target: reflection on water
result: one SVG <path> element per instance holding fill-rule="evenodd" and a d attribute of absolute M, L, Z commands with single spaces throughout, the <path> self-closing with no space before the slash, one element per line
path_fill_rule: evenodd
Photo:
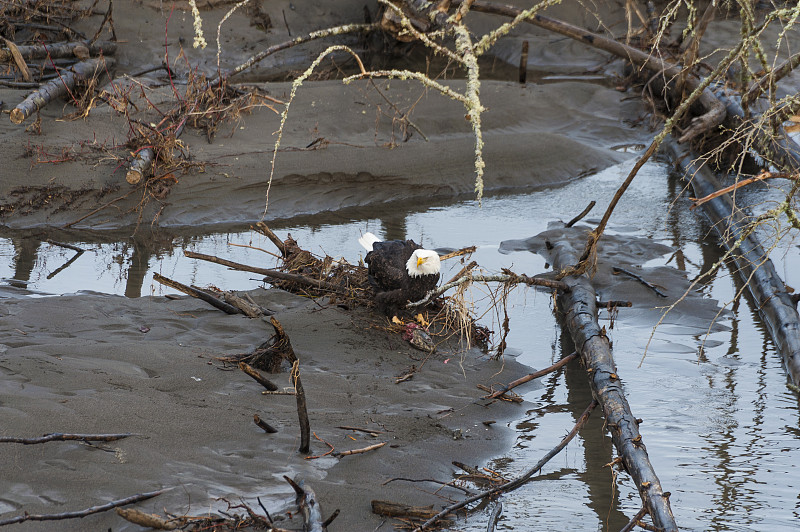
<path fill-rule="evenodd" d="M 644 420 L 641 428 L 650 457 L 671 500 L 678 524 L 684 530 L 795 530 L 800 512 L 800 414 L 796 396 L 786 388 L 786 374 L 748 295 L 730 269 L 721 268 L 694 287 L 701 296 L 726 308 L 709 334 L 706 311 L 698 307 L 674 314 L 657 329 L 641 366 L 656 314 L 642 309 L 621 310 L 612 323 L 607 312 L 600 312 L 614 345 L 615 358 L 634 414 Z M 275 265 L 271 242 L 244 226 L 203 234 L 182 230 L 141 231 L 136 234 L 0 232 L 0 297 L 26 294 L 58 294 L 87 290 L 137 296 L 166 292 L 151 279 L 154 271 L 188 284 L 249 290 L 261 282 L 253 274 L 229 271 L 220 266 L 184 258 L 183 249 L 221 256 L 238 262 L 269 267 Z M 502 255 L 497 249 L 501 241 L 528 238 L 546 229 L 549 220 L 573 218 L 593 198 L 599 204 L 590 216 L 599 217 L 630 162 L 562 187 L 528 194 L 485 198 L 481 209 L 472 200 L 451 205 L 391 205 L 320 215 L 270 225 L 281 235 L 288 232 L 309 250 L 357 261 L 361 252 L 355 237 L 368 230 L 386 238 L 412 238 L 434 249 L 478 245 L 473 258 L 490 271 L 506 267 L 532 275 L 546 270 L 543 259 L 525 250 Z M 559 530 L 564 528 L 618 530 L 639 510 L 640 500 L 630 478 L 622 471 L 615 481 L 608 464 L 616 456 L 598 411 L 577 438 L 547 466 L 540 477 L 503 499 L 504 511 L 497 530 L 527 529 Z M 720 255 L 707 224 L 687 209 L 686 199 L 676 199 L 684 185 L 668 175 L 666 166 L 654 162 L 645 167 L 619 205 L 612 222 L 615 235 L 645 237 L 669 246 L 675 251 L 647 263 L 647 267 L 672 267 L 691 281 L 712 270 Z M 521 389 L 528 404 L 520 407 L 517 444 L 508 455 L 494 462 L 493 467 L 507 477 L 517 476 L 553 447 L 573 425 L 592 398 L 585 375 L 578 365 L 571 365 Z M 510 299 L 511 333 L 507 341 L 524 363 L 541 369 L 574 350 L 552 316 L 552 301 L 547 293 L 518 289 Z M 800 287 L 800 248 L 789 242 L 772 255 L 788 286 Z M 47 239 L 70 243 L 87 251 L 83 254 L 48 243 Z M 491 329 L 500 330 L 491 312 L 484 318 Z M 485 530 L 485 522 L 466 525 L 465 530 Z M 485 295 L 475 286 L 474 296 L 479 307 Z"/>

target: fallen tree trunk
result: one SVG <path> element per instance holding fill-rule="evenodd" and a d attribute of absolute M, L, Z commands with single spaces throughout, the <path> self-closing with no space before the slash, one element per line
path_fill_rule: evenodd
<path fill-rule="evenodd" d="M 678 531 L 669 503 L 669 494 L 663 491 L 659 480 L 649 460 L 647 451 L 638 428 L 638 422 L 632 414 L 617 373 L 609 341 L 597 322 L 596 294 L 587 274 L 569 276 L 562 279 L 570 285 L 571 291 L 559 291 L 557 302 L 564 324 L 567 328 L 586 368 L 593 394 L 602 407 L 613 442 L 626 469 L 634 480 L 641 498 L 656 527 L 665 531 Z M 545 242 L 549 251 L 547 258 L 556 272 L 577 263 L 578 253 L 565 239 L 554 242 Z"/>
<path fill-rule="evenodd" d="M 111 69 L 114 64 L 114 58 L 95 58 L 75 64 L 70 70 L 61 71 L 59 77 L 43 85 L 39 90 L 35 91 L 13 109 L 10 113 L 10 119 L 15 124 L 20 124 L 30 116 L 54 100 L 66 94 L 73 89 L 78 81 L 91 77 L 105 69 Z"/>
<path fill-rule="evenodd" d="M 736 270 L 755 300 L 758 312 L 766 324 L 774 344 L 782 356 L 793 383 L 800 386 L 800 316 L 771 260 L 750 227 L 747 219 L 735 205 L 729 194 L 724 194 L 702 204 L 703 212 L 707 215 L 718 234 L 721 243 L 730 253 L 736 264 Z M 668 143 L 667 147 L 676 163 L 680 165 L 685 176 L 691 176 L 690 182 L 696 197 L 704 197 L 721 188 L 708 166 L 698 167 L 690 154 L 682 154 L 675 144 Z"/>
<path fill-rule="evenodd" d="M 676 79 L 684 73 L 681 65 L 667 63 L 655 54 L 647 53 L 612 39 L 583 29 L 565 22 L 538 14 L 535 14 L 525 22 L 571 38 L 593 47 L 606 51 L 629 61 L 635 65 L 662 74 L 665 79 Z M 699 98 L 698 102 L 706 112 L 692 119 L 691 125 L 681 135 L 679 142 L 685 142 L 720 125 L 726 117 L 726 108 L 709 89 L 705 89 Z M 471 6 L 472 11 L 494 14 L 509 17 L 515 17 L 522 14 L 523 10 L 513 6 L 482 0 L 475 0 Z M 691 93 L 700 86 L 700 81 L 693 76 L 685 76 L 686 86 Z M 454 7 L 463 3 L 459 0 L 451 3 Z"/>

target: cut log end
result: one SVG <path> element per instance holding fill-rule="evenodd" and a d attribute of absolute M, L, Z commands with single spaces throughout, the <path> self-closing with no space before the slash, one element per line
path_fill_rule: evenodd
<path fill-rule="evenodd" d="M 26 120 L 27 116 L 21 109 L 16 108 L 10 111 L 10 119 L 12 123 L 18 125 Z"/>
<path fill-rule="evenodd" d="M 129 170 L 126 175 L 126 180 L 130 185 L 136 185 L 141 182 L 143 176 L 141 171 L 136 170 Z M 12 121 L 14 120 L 12 115 Z"/>

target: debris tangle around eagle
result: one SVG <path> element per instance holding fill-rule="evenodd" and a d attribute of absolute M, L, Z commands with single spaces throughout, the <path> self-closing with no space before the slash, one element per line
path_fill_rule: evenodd
<path fill-rule="evenodd" d="M 375 305 L 376 290 L 369 279 L 367 268 L 363 264 L 352 265 L 343 258 L 335 259 L 327 255 L 321 258 L 304 249 L 289 235 L 282 240 L 262 221 L 253 228 L 268 238 L 277 247 L 280 264 L 274 269 L 238 264 L 225 259 L 186 251 L 187 257 L 218 263 L 234 269 L 265 275 L 264 281 L 275 287 L 295 294 L 313 298 L 328 298 L 328 303 L 346 309 L 360 306 L 375 309 L 375 316 L 381 316 Z M 398 309 L 397 315 L 387 317 L 383 325 L 386 329 L 403 336 L 413 347 L 426 352 L 433 352 L 437 344 L 450 339 L 458 339 L 468 347 L 475 346 L 488 350 L 491 332 L 488 328 L 478 325 L 465 298 L 465 285 L 460 285 L 451 296 L 440 295 L 431 299 L 428 303 L 410 308 Z M 475 248 L 466 248 L 443 256 L 443 260 L 458 257 L 464 263 Z M 460 270 L 458 277 L 477 266 L 474 260 Z"/>

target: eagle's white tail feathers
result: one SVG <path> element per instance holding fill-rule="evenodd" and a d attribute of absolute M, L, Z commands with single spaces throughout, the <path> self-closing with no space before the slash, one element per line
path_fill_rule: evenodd
<path fill-rule="evenodd" d="M 373 250 L 373 243 L 381 241 L 377 236 L 370 232 L 367 232 L 358 239 L 358 241 L 368 252 Z"/>

